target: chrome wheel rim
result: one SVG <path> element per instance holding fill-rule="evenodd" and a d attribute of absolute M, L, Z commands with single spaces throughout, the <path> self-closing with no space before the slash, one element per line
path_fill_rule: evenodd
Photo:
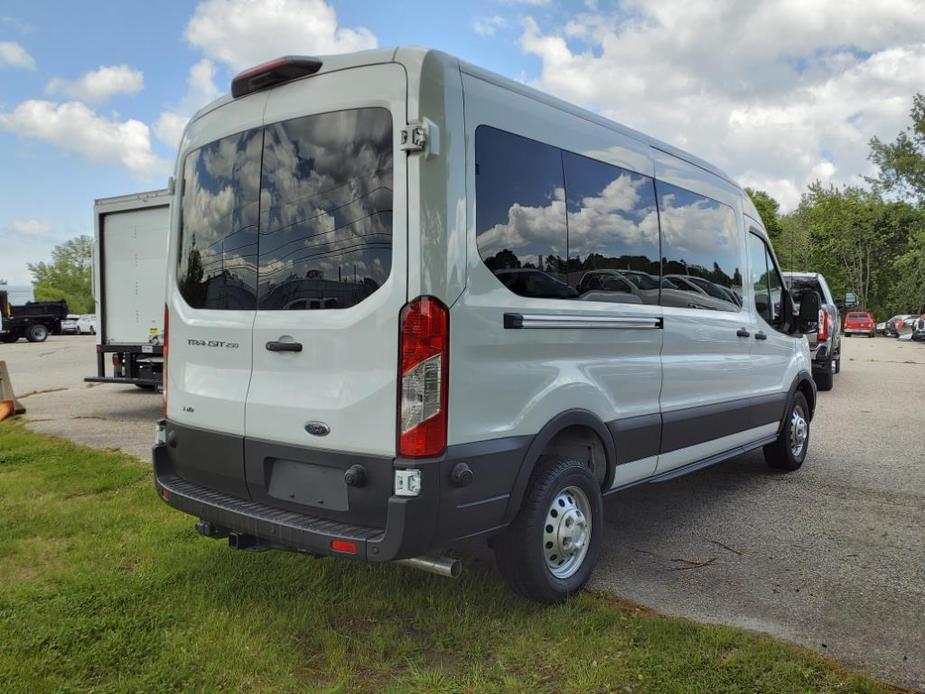
<path fill-rule="evenodd" d="M 792 453 L 795 458 L 799 458 L 804 449 L 809 432 L 809 427 L 803 409 L 801 405 L 796 405 L 793 410 L 790 423 L 790 440 Z"/>
<path fill-rule="evenodd" d="M 592 529 L 591 510 L 590 503 L 585 493 L 577 486 L 569 486 L 560 491 L 554 498 L 547 511 L 542 541 L 546 565 L 551 574 L 558 579 L 567 579 L 576 573 L 583 563 L 589 548 Z"/>

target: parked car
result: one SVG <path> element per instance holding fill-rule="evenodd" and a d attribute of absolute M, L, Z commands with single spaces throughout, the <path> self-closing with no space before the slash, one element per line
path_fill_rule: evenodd
<path fill-rule="evenodd" d="M 79 334 L 79 329 L 78 325 L 79 315 L 69 314 L 61 321 L 61 333 L 74 335 Z"/>
<path fill-rule="evenodd" d="M 866 335 L 871 338 L 876 337 L 876 328 L 873 316 L 870 312 L 864 311 L 852 311 L 846 314 L 844 325 L 844 333 L 847 338 L 855 334 L 861 334 Z"/>
<path fill-rule="evenodd" d="M 556 603 L 577 592 L 587 581 L 604 545 L 603 497 L 639 483 L 663 481 L 762 447 L 769 466 L 794 472 L 806 459 L 816 398 L 806 333 L 818 327 L 820 299 L 811 291 L 795 314 L 761 218 L 745 192 L 709 163 L 515 82 L 426 48 L 400 48 L 318 58 L 288 57 L 245 71 L 233 79 L 230 94 L 201 110 L 187 125 L 178 154 L 166 269 L 164 408 L 153 451 L 156 488 L 163 501 L 196 519 L 198 532 L 240 549 L 274 548 L 376 562 L 395 561 L 445 575 L 458 575 L 460 563 L 442 552 L 458 544 L 489 541 L 509 586 L 533 600 Z M 627 272 L 622 277 L 655 284 L 638 304 L 580 299 L 576 286 L 587 267 L 652 267 L 646 280 Z M 708 295 L 660 288 L 664 266 L 696 269 L 741 293 L 742 305 L 706 308 Z M 631 190 L 614 204 L 613 190 Z"/>
<path fill-rule="evenodd" d="M 96 335 L 96 318 L 95 314 L 84 314 L 79 317 L 77 323 L 80 334 L 85 334 Z"/>
<path fill-rule="evenodd" d="M 876 335 L 887 335 L 887 322 L 884 321 L 876 324 Z"/>
<path fill-rule="evenodd" d="M 798 307 L 804 294 L 812 292 L 820 297 L 819 327 L 816 333 L 808 336 L 813 366 L 813 374 L 819 389 L 825 391 L 832 390 L 834 383 L 834 375 L 840 373 L 841 353 L 840 314 L 826 280 L 820 273 L 808 272 L 786 272 L 783 279 L 792 294 L 794 302 Z"/>
<path fill-rule="evenodd" d="M 887 335 L 898 338 L 902 335 L 911 333 L 912 327 L 912 322 L 919 317 L 919 314 L 900 314 L 887 321 L 886 330 Z"/>
<path fill-rule="evenodd" d="M 922 315 L 913 322 L 912 333 L 912 340 L 917 341 L 925 341 L 925 315 Z"/>

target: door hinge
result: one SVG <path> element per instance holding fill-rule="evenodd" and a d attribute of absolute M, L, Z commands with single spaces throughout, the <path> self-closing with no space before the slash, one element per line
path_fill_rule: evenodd
<path fill-rule="evenodd" d="M 439 128 L 432 122 L 426 118 L 419 122 L 409 124 L 401 130 L 400 149 L 409 153 L 426 152 L 426 156 L 439 154 Z"/>

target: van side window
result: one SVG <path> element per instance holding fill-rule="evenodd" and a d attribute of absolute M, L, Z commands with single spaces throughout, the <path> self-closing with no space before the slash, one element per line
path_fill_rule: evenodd
<path fill-rule="evenodd" d="M 257 129 L 230 136 L 206 145 L 188 154 L 184 163 L 178 267 L 178 284 L 182 297 L 192 308 L 253 310 L 256 306 L 258 201 L 260 185 L 260 161 L 263 137 L 262 130 Z"/>
<path fill-rule="evenodd" d="M 764 240 L 754 233 L 749 233 L 748 238 L 751 279 L 754 291 L 756 310 L 770 325 L 777 326 L 783 324 L 783 282 L 773 258 Z"/>
<path fill-rule="evenodd" d="M 259 310 L 313 310 L 354 306 L 376 291 L 390 276 L 392 253 L 393 141 L 391 113 L 385 108 L 362 108 L 308 116 L 266 126 L 262 170 L 259 245 Z"/>
<path fill-rule="evenodd" d="M 567 283 L 567 243 L 565 193 L 561 154 L 557 148 L 486 126 L 478 126 L 475 138 L 476 166 L 476 229 L 479 254 L 485 264 L 509 290 L 522 296 L 555 298 L 576 298 L 578 293 Z"/>
<path fill-rule="evenodd" d="M 657 180 L 658 201 L 662 244 L 662 269 L 664 281 L 672 285 L 664 284 L 661 293 L 661 305 L 737 312 L 742 305 L 744 250 L 735 214 L 732 208 L 715 200 Z"/>
<path fill-rule="evenodd" d="M 567 201 L 569 283 L 574 286 L 582 300 L 659 304 L 659 230 L 653 179 L 621 168 L 568 152 L 562 152 Z"/>

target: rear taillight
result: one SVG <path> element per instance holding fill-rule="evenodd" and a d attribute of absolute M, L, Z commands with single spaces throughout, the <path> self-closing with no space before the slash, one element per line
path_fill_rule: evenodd
<path fill-rule="evenodd" d="M 824 308 L 819 310 L 817 339 L 820 341 L 825 341 L 828 337 L 828 324 L 829 318 L 828 313 Z"/>
<path fill-rule="evenodd" d="M 169 310 L 166 303 L 164 309 L 163 330 L 163 349 L 162 353 L 163 357 L 162 372 L 162 416 L 167 418 L 168 375 L 169 330 Z"/>
<path fill-rule="evenodd" d="M 447 434 L 447 415 L 449 324 L 448 308 L 436 298 L 424 296 L 416 298 L 403 308 L 400 316 L 398 420 L 398 456 L 415 458 L 439 455 L 446 448 Z"/>

